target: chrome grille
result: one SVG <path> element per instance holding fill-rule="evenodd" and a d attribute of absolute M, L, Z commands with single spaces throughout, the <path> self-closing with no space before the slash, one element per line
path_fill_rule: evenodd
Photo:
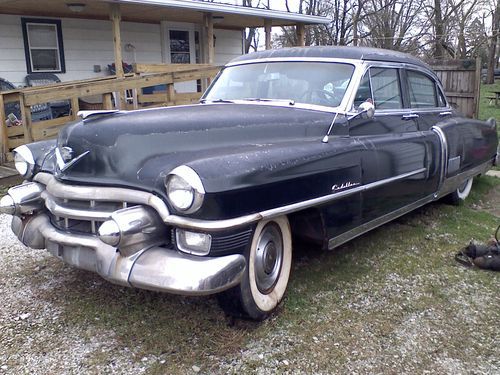
<path fill-rule="evenodd" d="M 64 198 L 59 198 L 51 195 L 46 191 L 42 195 L 45 201 L 45 204 L 50 213 L 52 223 L 58 228 L 66 231 L 91 234 L 96 234 L 100 225 L 109 218 L 114 211 L 124 208 L 131 207 L 136 205 L 128 202 L 89 200 L 81 200 Z"/>

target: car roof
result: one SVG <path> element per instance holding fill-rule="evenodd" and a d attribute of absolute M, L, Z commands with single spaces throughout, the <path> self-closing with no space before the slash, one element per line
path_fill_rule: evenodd
<path fill-rule="evenodd" d="M 395 62 L 413 64 L 429 69 L 429 66 L 417 58 L 405 53 L 390 50 L 365 47 L 329 46 L 314 46 L 312 47 L 296 47 L 290 48 L 274 49 L 256 52 L 240 56 L 232 60 L 230 64 L 258 59 L 275 58 L 338 58 L 342 58 L 354 60 L 369 61 Z"/>

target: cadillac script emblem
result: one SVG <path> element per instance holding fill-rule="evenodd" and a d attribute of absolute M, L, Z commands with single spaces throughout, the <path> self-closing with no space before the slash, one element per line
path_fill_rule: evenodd
<path fill-rule="evenodd" d="M 360 183 L 355 183 L 348 181 L 350 182 L 345 182 L 341 184 L 334 184 L 331 189 L 333 192 L 341 190 L 348 188 L 354 187 L 360 185 Z"/>

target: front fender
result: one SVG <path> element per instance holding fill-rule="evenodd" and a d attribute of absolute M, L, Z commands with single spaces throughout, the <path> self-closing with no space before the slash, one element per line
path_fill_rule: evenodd
<path fill-rule="evenodd" d="M 36 173 L 43 172 L 47 172 L 53 174 L 55 171 L 55 161 L 54 152 L 56 148 L 57 140 L 53 139 L 49 140 L 35 142 L 25 145 L 31 152 L 35 163 L 33 173 L 33 177 Z"/>

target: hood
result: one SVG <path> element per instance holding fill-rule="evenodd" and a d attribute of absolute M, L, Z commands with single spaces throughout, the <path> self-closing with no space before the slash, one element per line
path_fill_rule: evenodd
<path fill-rule="evenodd" d="M 313 138 L 319 142 L 331 123 L 334 114 L 289 107 L 281 107 L 265 105 L 217 103 L 122 112 L 100 116 L 94 116 L 72 123 L 61 130 L 58 140 L 58 148 L 67 147 L 72 149 L 73 159 L 84 153 L 89 152 L 57 177 L 61 180 L 79 184 L 125 186 L 148 191 L 162 191 L 163 177 L 176 167 L 183 164 L 189 165 L 204 159 L 216 160 L 218 155 L 239 154 L 259 148 L 285 147 L 289 143 L 303 142 L 308 138 Z M 204 171 L 197 171 L 203 180 Z"/>

